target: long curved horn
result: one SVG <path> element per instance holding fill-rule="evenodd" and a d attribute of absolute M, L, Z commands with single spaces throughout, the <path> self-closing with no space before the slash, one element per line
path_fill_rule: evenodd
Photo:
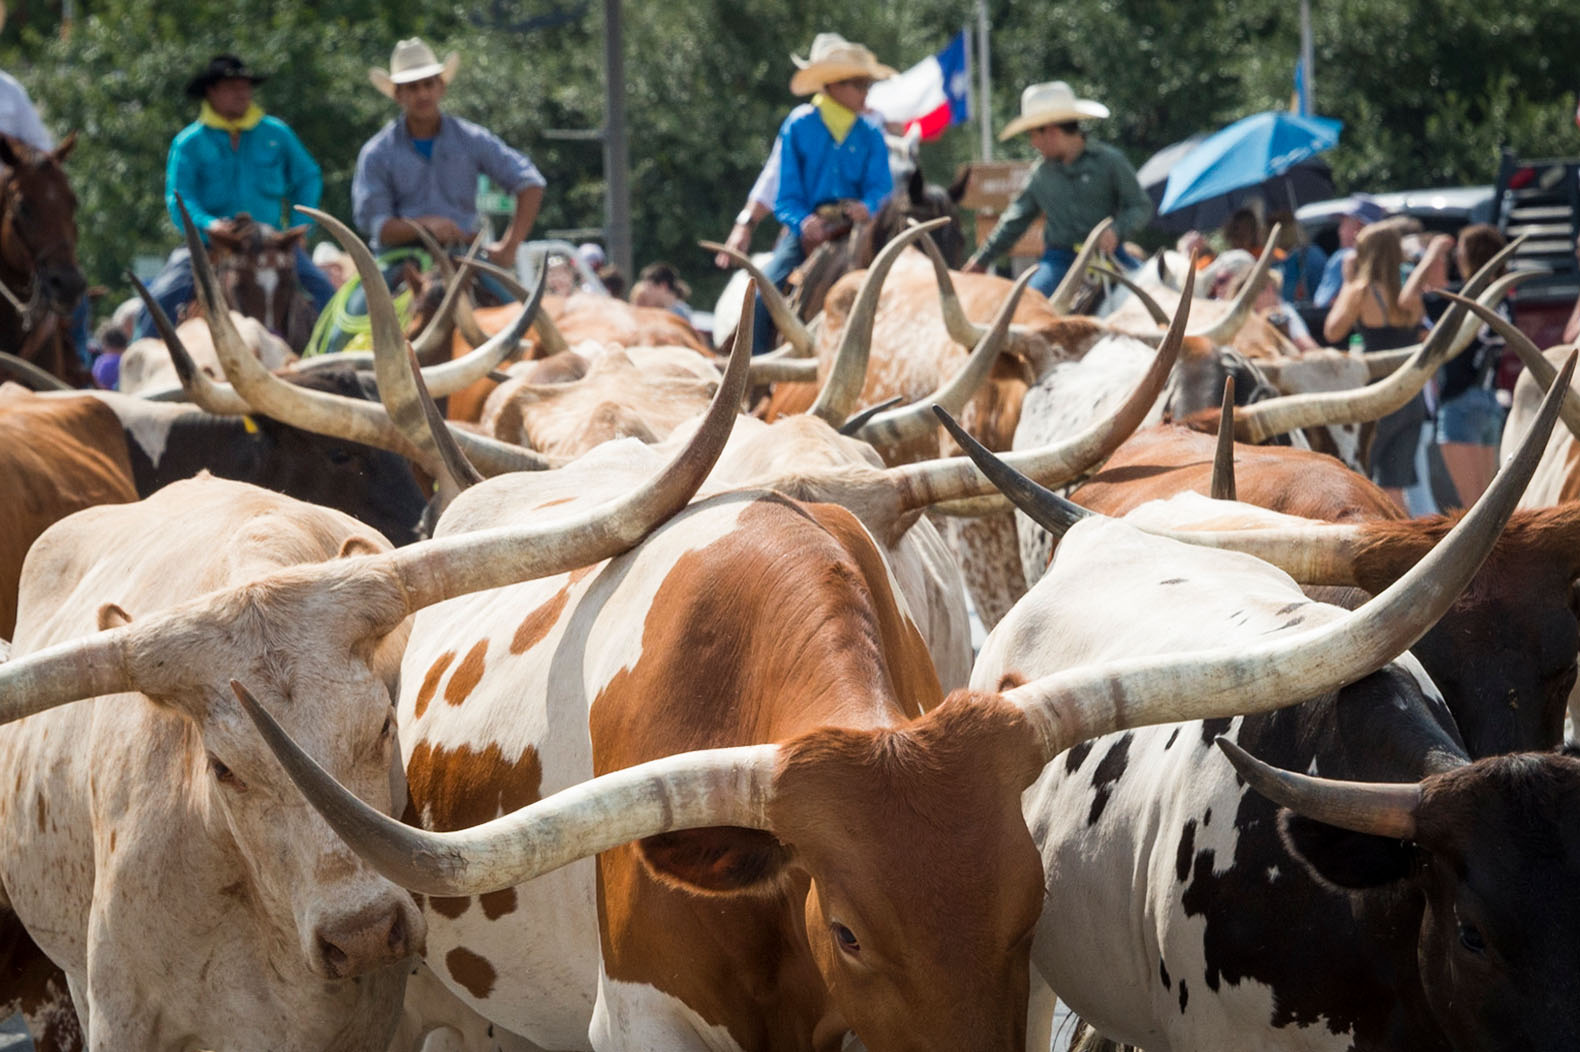
<path fill-rule="evenodd" d="M 1194 280 L 1194 272 L 1186 277 L 1186 286 L 1167 336 L 1137 388 L 1109 419 L 1099 419 L 1078 435 L 1046 448 L 1005 454 L 1003 462 L 1049 485 L 1062 485 L 1108 457 L 1144 420 L 1161 395 L 1184 341 Z M 1004 510 L 1000 501 L 989 496 L 997 487 L 972 454 L 973 448 L 987 452 L 945 413 L 939 413 L 940 420 L 968 456 L 901 466 L 884 472 L 899 485 L 902 508 L 913 509 L 936 505 L 936 510 L 953 515 L 980 515 Z"/>
<path fill-rule="evenodd" d="M 748 256 L 724 244 L 705 240 L 698 242 L 699 246 L 711 252 L 724 254 L 749 274 L 758 289 L 764 305 L 774 323 L 797 357 L 809 357 L 815 354 L 815 342 L 810 333 L 778 288 Z"/>
<path fill-rule="evenodd" d="M 1361 357 L 1368 369 L 1368 378 L 1374 380 L 1389 375 L 1410 359 L 1420 347 L 1420 343 L 1407 347 L 1366 353 Z M 1503 275 L 1488 288 L 1480 292 L 1468 292 L 1468 283 L 1462 294 L 1477 297 L 1477 301 L 1494 308 L 1507 292 L 1523 282 L 1550 272 L 1542 269 L 1522 270 Z M 1461 310 L 1452 308 L 1439 323 L 1446 327 L 1453 323 L 1459 326 L 1449 358 L 1456 356 L 1461 349 L 1469 345 L 1480 326 Z M 1449 295 L 1445 290 L 1435 290 L 1440 295 Z"/>
<path fill-rule="evenodd" d="M 857 413 L 837 429 L 840 434 L 853 438 L 872 419 L 903 402 L 903 397 L 897 395 L 873 406 L 868 407 Z"/>
<path fill-rule="evenodd" d="M 455 328 L 458 305 L 466 296 L 467 291 L 476 272 L 475 257 L 482 244 L 482 234 L 478 235 L 458 273 L 452 267 L 446 275 L 445 291 L 438 308 L 427 326 L 412 342 L 413 348 L 421 362 L 436 356 L 447 358 L 451 334 Z"/>
<path fill-rule="evenodd" d="M 1225 737 L 1219 736 L 1216 741 L 1238 773 L 1262 796 L 1307 818 L 1350 831 L 1381 836 L 1393 840 L 1411 840 L 1415 837 L 1416 817 L 1423 796 L 1422 787 L 1417 783 L 1373 783 L 1319 778 L 1278 769 L 1259 760 Z"/>
<path fill-rule="evenodd" d="M 1007 692 L 1005 696 L 1020 708 L 1037 729 L 1048 760 L 1075 743 L 1123 728 L 1272 710 L 1340 687 L 1371 673 L 1412 645 L 1441 617 L 1480 568 L 1538 463 L 1548 432 L 1556 419 L 1559 398 L 1550 392 L 1538 422 L 1478 502 L 1429 554 L 1369 603 L 1318 629 L 1250 645 L 1240 644 L 1213 651 L 1145 657 L 1063 671 Z"/>
<path fill-rule="evenodd" d="M 219 415 L 243 416 L 254 411 L 231 386 L 217 383 L 199 369 L 177 334 L 176 330 L 167 315 L 140 279 L 128 271 L 127 276 L 148 311 L 175 369 L 181 388 L 187 399 L 205 411 Z"/>
<path fill-rule="evenodd" d="M 148 687 L 145 677 L 169 676 L 168 640 L 212 633 L 215 615 L 227 616 L 232 598 L 272 581 L 310 585 L 340 594 L 352 609 L 366 609 L 367 635 L 385 635 L 413 612 L 446 599 L 593 564 L 626 551 L 686 505 L 707 476 L 727 442 L 745 386 L 748 346 L 733 353 L 711 405 L 691 439 L 661 471 L 628 494 L 568 517 L 451 536 L 389 552 L 283 569 L 229 592 L 211 593 L 133 622 L 0 664 L 0 724 L 80 699 Z"/>
<path fill-rule="evenodd" d="M 456 269 L 446 251 L 421 223 L 412 223 L 411 228 L 440 271 L 442 277 L 450 286 L 457 283 Z M 453 306 L 455 327 L 470 346 L 477 347 L 486 342 L 488 337 L 479 326 L 473 313 L 470 300 L 463 296 L 455 300 Z M 473 246 L 474 251 L 479 246 L 482 237 L 481 232 Z"/>
<path fill-rule="evenodd" d="M 986 334 L 988 327 L 979 325 L 969 319 L 962 306 L 952 281 L 947 263 L 935 242 L 929 237 L 919 242 L 919 246 L 929 258 L 934 270 L 939 293 L 941 314 L 946 330 L 953 341 L 963 346 L 976 346 Z"/>
<path fill-rule="evenodd" d="M 8 372 L 34 391 L 60 390 L 76 390 L 63 380 L 28 361 L 8 352 L 0 352 L 0 371 Z"/>
<path fill-rule="evenodd" d="M 931 395 L 915 403 L 879 414 L 856 431 L 856 436 L 874 445 L 897 445 L 920 438 L 934 430 L 939 425 L 930 408 L 935 405 L 953 414 L 959 414 L 987 380 L 1005 344 L 1010 323 L 1025 287 L 1035 274 L 1034 268 L 1022 274 L 1012 287 L 986 334 L 957 373 Z"/>
<path fill-rule="evenodd" d="M 1543 391 L 1551 390 L 1560 372 L 1530 338 L 1507 319 L 1479 303 L 1445 291 L 1444 296 L 1463 304 L 1480 319 L 1492 327 L 1507 343 Z M 1580 392 L 1570 391 L 1564 397 L 1561 418 L 1571 434 L 1580 437 Z"/>
<path fill-rule="evenodd" d="M 1198 338 L 1219 346 L 1230 344 L 1253 312 L 1254 302 L 1271 267 L 1273 248 L 1281 228 L 1276 223 L 1270 233 L 1261 255 L 1256 261 L 1250 274 L 1241 287 L 1230 309 L 1223 317 L 1199 330 L 1189 332 L 1187 337 Z M 1162 337 L 1153 333 L 1126 333 L 1134 338 L 1149 343 L 1155 343 Z"/>
<path fill-rule="evenodd" d="M 571 350 L 568 343 L 546 311 L 539 311 L 532 326 L 537 332 L 539 342 L 546 356 Z M 525 301 L 530 298 L 530 293 L 511 272 L 488 261 L 478 258 L 473 263 L 480 273 L 487 274 L 518 301 Z"/>
<path fill-rule="evenodd" d="M 204 306 L 217 354 L 238 395 L 245 399 L 251 409 L 305 430 L 336 436 L 391 451 L 420 462 L 424 456 L 400 433 L 381 406 L 289 384 L 268 372 L 243 346 L 227 312 L 212 309 L 219 295 L 213 271 L 204 254 L 197 233 L 188 219 L 186 231 L 200 300 Z M 471 461 L 488 475 L 520 470 L 541 470 L 558 465 L 558 461 L 516 446 L 458 429 L 451 430 Z"/>
<path fill-rule="evenodd" d="M 456 447 L 447 427 L 431 428 L 430 421 L 439 415 L 422 385 L 422 379 L 412 364 L 416 360 L 401 330 L 394 302 L 370 249 L 351 230 L 333 216 L 318 209 L 298 206 L 297 210 L 319 222 L 349 255 L 363 284 L 375 357 L 375 374 L 382 403 L 391 420 L 422 455 L 421 466 L 440 483 L 440 492 L 448 499 L 482 478 Z M 530 304 L 519 315 L 509 337 L 513 344 L 530 319 Z"/>
<path fill-rule="evenodd" d="M 719 825 L 771 830 L 768 813 L 779 749 L 771 744 L 681 753 L 602 775 L 476 827 L 449 832 L 431 832 L 408 826 L 363 803 L 309 757 L 239 683 L 232 683 L 236 696 L 303 795 L 352 848 L 386 879 L 411 890 L 437 896 L 469 896 L 514 886 L 572 862 L 641 838 L 673 831 Z"/>
<path fill-rule="evenodd" d="M 760 385 L 776 383 L 813 383 L 817 381 L 818 363 L 815 358 L 778 358 L 764 361 L 764 356 L 760 356 L 751 364 L 751 377 L 753 385 Z"/>
<path fill-rule="evenodd" d="M 1157 325 L 1166 326 L 1170 320 L 1168 315 L 1148 292 L 1118 269 L 1095 263 L 1093 269 L 1117 281 L 1131 292 L 1144 307 Z"/>
<path fill-rule="evenodd" d="M 1226 377 L 1209 494 L 1215 500 L 1236 501 L 1236 483 L 1234 471 L 1234 432 L 1233 421 L 1235 405 L 1234 399 L 1235 381 L 1231 373 Z"/>
<path fill-rule="evenodd" d="M 1069 314 L 1073 308 L 1076 294 L 1084 280 L 1086 272 L 1096 255 L 1098 239 L 1113 226 L 1113 217 L 1105 217 L 1092 228 L 1072 264 L 1049 300 L 1049 304 L 1054 313 L 1060 315 Z"/>
<path fill-rule="evenodd" d="M 868 270 L 852 306 L 822 389 L 809 412 L 837 428 L 853 413 L 864 385 L 871 344 L 871 337 L 884 281 L 893 265 L 905 248 L 930 231 L 946 225 L 949 217 L 941 217 L 907 229 L 885 245 Z"/>

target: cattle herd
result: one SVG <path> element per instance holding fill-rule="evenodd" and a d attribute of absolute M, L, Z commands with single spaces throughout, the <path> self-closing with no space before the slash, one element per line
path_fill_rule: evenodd
<path fill-rule="evenodd" d="M 1129 303 L 1101 316 L 1071 314 L 1074 277 L 1049 298 L 998 277 L 951 272 L 922 223 L 834 284 L 808 324 L 768 291 L 785 344 L 756 360 L 739 334 L 718 355 L 673 314 L 535 288 L 505 307 L 475 308 L 466 289 L 480 262 L 439 263 L 445 296 L 404 332 L 370 252 L 332 217 L 315 212 L 364 277 L 373 350 L 298 360 L 238 313 L 197 249 L 200 320 L 161 327 L 119 394 L 0 387 L 0 637 L 0 1016 L 21 1012 L 38 1050 L 242 1052 L 843 1052 L 1046 1052 L 1062 1000 L 1081 1049 L 1409 1052 L 1580 1048 L 1580 761 L 1563 743 L 1580 642 L 1580 412 L 1571 350 L 1534 348 L 1492 310 L 1513 283 L 1484 270 L 1419 346 L 1373 356 L 1292 352 L 1249 311 L 1263 270 L 1229 306 L 1196 299 L 1191 262 L 1159 258 L 1124 279 Z M 1464 514 L 1409 520 L 1363 475 L 1372 421 L 1407 402 L 1487 319 L 1526 360 L 1497 480 Z M 989 633 L 973 647 L 970 609 Z"/>

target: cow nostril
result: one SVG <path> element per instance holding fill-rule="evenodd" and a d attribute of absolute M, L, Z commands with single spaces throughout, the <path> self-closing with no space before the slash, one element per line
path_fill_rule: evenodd
<path fill-rule="evenodd" d="M 405 919 L 398 909 L 395 913 L 388 933 L 387 944 L 392 954 L 398 957 L 404 957 L 407 952 L 407 937 Z"/>
<path fill-rule="evenodd" d="M 329 939 L 320 937 L 319 942 L 320 950 L 328 975 L 337 978 L 344 974 L 349 959 L 345 951 Z"/>

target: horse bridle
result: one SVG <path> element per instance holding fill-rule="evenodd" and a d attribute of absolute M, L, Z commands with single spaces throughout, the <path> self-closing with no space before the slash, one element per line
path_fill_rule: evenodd
<path fill-rule="evenodd" d="M 35 277 L 42 267 L 50 265 L 49 258 L 57 253 L 59 245 L 53 243 L 41 252 L 30 243 L 16 210 L 12 189 L 15 175 L 14 169 L 6 174 L 0 194 L 4 202 L 4 211 L 0 224 L 8 224 L 16 241 L 28 256 L 20 268 L 30 275 L 25 304 L 1 277 L 0 294 L 18 314 L 23 333 L 32 331 L 42 312 L 38 294 L 40 286 Z"/>

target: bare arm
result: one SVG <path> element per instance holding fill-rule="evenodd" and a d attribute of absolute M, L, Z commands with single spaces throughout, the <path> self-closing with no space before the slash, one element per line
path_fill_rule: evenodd
<path fill-rule="evenodd" d="M 1580 341 L 1580 297 L 1577 297 L 1575 306 L 1564 328 L 1562 336 L 1562 342 L 1571 344 Z"/>
<path fill-rule="evenodd" d="M 1363 300 L 1364 286 L 1354 282 L 1346 282 L 1341 288 L 1334 300 L 1324 321 L 1323 332 L 1324 338 L 1330 343 L 1337 343 L 1350 332 L 1358 318 Z"/>
<path fill-rule="evenodd" d="M 1454 239 L 1446 235 L 1434 237 L 1402 287 L 1399 299 L 1399 308 L 1418 321 L 1425 314 L 1424 293 L 1434 287 L 1441 287 L 1446 273 L 1443 268 L 1448 254 L 1454 247 Z M 1434 274 L 1438 275 L 1437 280 L 1430 285 Z"/>
<path fill-rule="evenodd" d="M 511 224 L 504 237 L 490 245 L 487 250 L 496 263 L 508 266 L 514 266 L 516 250 L 531 230 L 541 206 L 544 187 L 540 185 L 526 186 L 516 194 L 515 203 Z"/>

